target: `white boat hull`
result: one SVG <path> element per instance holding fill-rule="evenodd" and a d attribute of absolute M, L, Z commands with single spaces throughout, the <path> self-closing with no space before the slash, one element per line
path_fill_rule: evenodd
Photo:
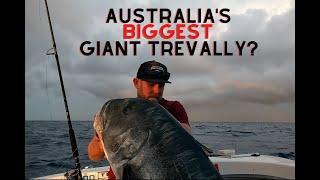
<path fill-rule="evenodd" d="M 296 161 L 279 157 L 264 155 L 252 156 L 252 154 L 239 154 L 241 155 L 226 156 L 208 157 L 211 161 L 219 171 L 222 176 L 226 179 L 235 179 L 239 180 L 260 179 L 266 180 L 273 179 L 295 179 L 295 162 Z M 83 179 L 107 179 L 107 171 L 109 170 L 109 166 L 103 166 L 105 167 L 90 168 L 86 168 L 82 169 L 82 173 Z M 57 174 L 35 178 L 36 179 L 67 179 L 64 175 L 66 173 L 61 173 Z"/>

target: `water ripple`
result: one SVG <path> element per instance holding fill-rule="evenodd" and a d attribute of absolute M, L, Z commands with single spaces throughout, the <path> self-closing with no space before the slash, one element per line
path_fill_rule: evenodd
<path fill-rule="evenodd" d="M 193 136 L 199 141 L 208 147 L 214 149 L 235 149 L 237 153 L 247 153 L 258 152 L 261 154 L 267 154 L 291 159 L 295 160 L 295 125 L 287 123 L 208 123 L 200 122 L 191 124 Z M 68 127 L 66 122 L 58 121 L 27 121 L 25 129 L 26 140 L 25 151 L 26 162 L 25 166 L 27 178 L 37 177 L 51 174 L 64 172 L 68 169 L 75 167 L 75 162 L 72 156 L 68 133 Z M 88 166 L 95 167 L 109 165 L 106 160 L 97 162 L 89 160 L 87 154 L 87 146 L 91 139 L 94 133 L 92 125 L 92 121 L 78 121 L 73 123 L 73 128 L 75 132 L 79 153 L 80 162 L 82 167 Z"/>

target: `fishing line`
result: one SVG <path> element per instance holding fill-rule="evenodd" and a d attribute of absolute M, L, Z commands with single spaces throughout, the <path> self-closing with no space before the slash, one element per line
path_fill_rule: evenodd
<path fill-rule="evenodd" d="M 47 62 L 45 64 L 46 68 L 45 69 L 45 77 L 46 81 L 45 86 L 46 92 L 48 103 L 50 118 L 51 122 L 53 120 L 52 117 L 52 111 L 51 106 L 50 99 L 48 91 L 48 80 L 47 73 L 48 75 L 48 70 L 46 69 L 48 69 L 47 65 L 48 67 L 48 63 L 50 60 L 48 56 L 47 57 Z"/>
<path fill-rule="evenodd" d="M 73 160 L 73 157 L 69 157 L 69 155 L 67 158 L 63 160 L 59 160 L 60 163 L 62 161 L 61 165 L 59 162 L 60 165 L 56 168 L 58 173 L 59 171 L 60 173 L 60 169 L 61 170 L 67 171 L 68 169 L 69 163 L 68 163 L 72 158 Z"/>
<path fill-rule="evenodd" d="M 56 60 L 60 82 L 64 103 L 68 126 L 69 128 L 69 135 L 73 157 L 76 162 L 75 163 L 75 168 L 69 170 L 65 175 L 68 179 L 72 177 L 78 177 L 76 178 L 82 180 L 81 165 L 80 166 L 79 154 L 78 150 L 75 136 L 71 121 L 70 114 L 68 106 L 66 94 L 65 92 L 63 80 L 60 65 L 56 45 L 51 22 L 47 0 L 44 0 L 45 2 L 47 13 L 48 21 L 50 29 L 52 41 L 52 48 L 47 51 L 46 55 L 54 55 Z M 53 48 L 54 52 L 55 53 L 50 53 L 48 52 Z"/>
<path fill-rule="evenodd" d="M 49 87 L 48 89 L 48 64 L 50 63 L 50 59 L 49 56 L 47 56 L 47 60 L 45 64 L 45 86 L 46 92 L 48 103 L 50 119 L 51 122 L 53 120 L 52 116 L 52 112 L 50 97 L 48 91 Z M 58 166 L 56 169 L 59 171 L 62 170 L 66 170 L 66 164 L 68 164 L 69 159 L 72 159 L 72 157 L 68 157 L 67 160 L 63 160 L 63 163 L 58 163 L 57 162 Z"/>
<path fill-rule="evenodd" d="M 41 19 L 41 15 L 40 11 L 41 13 L 40 8 L 40 4 L 41 6 L 40 1 L 42 0 L 37 1 L 39 2 L 38 5 L 39 8 L 38 9 L 39 15 L 38 13 L 40 21 L 43 19 Z"/>

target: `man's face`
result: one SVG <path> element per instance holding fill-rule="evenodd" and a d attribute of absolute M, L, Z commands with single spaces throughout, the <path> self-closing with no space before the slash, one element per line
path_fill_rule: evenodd
<path fill-rule="evenodd" d="M 137 90 L 137 96 L 140 98 L 146 99 L 153 100 L 155 99 L 159 101 L 162 97 L 164 89 L 164 87 L 165 83 L 157 83 L 145 81 L 137 78 L 134 78 L 133 83 L 134 81 L 134 85 Z"/>

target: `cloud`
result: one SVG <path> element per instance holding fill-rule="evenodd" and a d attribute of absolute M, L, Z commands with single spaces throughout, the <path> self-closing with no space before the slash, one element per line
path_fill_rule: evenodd
<path fill-rule="evenodd" d="M 96 110 L 107 98 L 130 97 L 137 95 L 131 81 L 139 66 L 143 61 L 155 59 L 167 65 L 170 72 L 173 84 L 165 86 L 165 98 L 179 100 L 184 104 L 192 120 L 233 121 L 241 120 L 245 121 L 294 121 L 295 93 L 295 37 L 295 14 L 294 1 L 258 1 L 246 0 L 240 1 L 205 1 L 197 2 L 196 7 L 192 5 L 193 1 L 186 1 L 182 3 L 175 1 L 125 1 L 125 3 L 118 1 L 70 1 L 66 2 L 50 1 L 49 5 L 66 91 L 76 115 L 76 119 L 90 119 L 91 112 Z M 208 41 L 246 41 L 255 40 L 259 45 L 255 52 L 255 56 L 231 57 L 205 56 L 151 56 L 149 45 L 140 45 L 138 56 L 84 56 L 80 54 L 79 49 L 80 43 L 87 40 L 96 41 L 112 41 L 121 40 L 121 24 L 105 24 L 105 16 L 108 8 L 130 8 L 160 7 L 173 9 L 182 8 L 231 8 L 231 21 L 227 24 L 219 24 L 215 26 Z M 26 97 L 27 115 L 29 119 L 36 117 L 38 107 L 45 102 L 47 92 L 52 93 L 53 99 L 61 99 L 61 93 L 56 64 L 54 57 L 45 55 L 46 51 L 52 47 L 49 28 L 43 4 L 38 1 L 26 1 L 26 85 Z M 59 105 L 58 101 L 52 104 L 55 111 L 59 109 Z M 57 119 L 64 119 L 62 112 Z M 45 113 L 38 117 L 45 118 Z M 230 45 L 230 49 L 234 49 L 234 45 Z"/>

